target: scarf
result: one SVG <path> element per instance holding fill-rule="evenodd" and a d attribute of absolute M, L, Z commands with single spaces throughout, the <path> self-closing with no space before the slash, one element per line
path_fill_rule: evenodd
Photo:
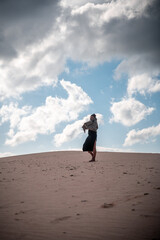
<path fill-rule="evenodd" d="M 94 120 L 91 120 L 85 123 L 84 124 L 82 127 L 85 131 L 87 129 L 93 131 L 97 131 L 98 127 L 97 118 L 94 118 Z"/>

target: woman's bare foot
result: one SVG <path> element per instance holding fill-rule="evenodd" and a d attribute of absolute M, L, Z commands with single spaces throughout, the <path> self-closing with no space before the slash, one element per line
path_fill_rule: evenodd
<path fill-rule="evenodd" d="M 95 162 L 95 158 L 94 157 L 88 162 Z"/>

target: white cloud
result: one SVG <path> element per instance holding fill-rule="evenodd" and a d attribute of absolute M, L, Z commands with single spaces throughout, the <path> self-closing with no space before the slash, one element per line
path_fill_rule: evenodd
<path fill-rule="evenodd" d="M 10 121 L 10 128 L 12 129 L 16 127 L 19 123 L 21 119 L 21 117 L 26 115 L 30 112 L 31 108 L 30 106 L 25 106 L 20 109 L 19 107 L 18 109 L 18 104 L 16 103 L 11 103 L 8 105 L 3 105 L 0 109 L 0 117 L 1 117 L 0 121 L 0 125 L 1 125 L 5 122 Z"/>
<path fill-rule="evenodd" d="M 57 148 L 58 147 L 62 145 L 63 143 L 71 140 L 76 138 L 81 134 L 83 133 L 82 128 L 82 124 L 83 126 L 84 121 L 87 121 L 87 117 L 86 116 L 83 120 L 79 120 L 71 124 L 69 124 L 64 128 L 62 133 L 58 134 L 57 133 L 54 137 L 54 141 Z"/>
<path fill-rule="evenodd" d="M 60 146 L 65 142 L 67 142 L 72 140 L 76 138 L 82 134 L 83 133 L 82 126 L 84 122 L 89 121 L 89 119 L 90 115 L 89 115 L 85 117 L 81 120 L 79 120 L 71 124 L 69 124 L 64 128 L 62 133 L 58 134 L 55 135 L 54 140 L 55 144 L 58 148 Z M 98 124 L 102 124 L 103 122 L 103 116 L 100 114 L 96 114 L 98 122 Z"/>
<path fill-rule="evenodd" d="M 77 6 L 73 7 L 72 14 L 73 15 L 81 15 L 85 13 L 88 13 L 86 14 L 90 15 L 90 20 L 94 21 L 95 24 L 96 22 L 101 25 L 105 23 L 103 22 L 109 22 L 111 19 L 123 17 L 127 17 L 128 19 L 138 17 L 142 15 L 143 15 L 144 8 L 148 5 L 149 1 L 145 1 L 140 3 L 138 0 L 130 1 L 122 0 L 120 1 L 109 1 L 105 3 L 103 2 L 100 3 L 96 1 L 91 2 L 87 2 L 87 3 L 81 6 Z M 94 20 L 93 16 L 94 14 L 95 18 Z"/>
<path fill-rule="evenodd" d="M 9 156 L 13 156 L 16 155 L 10 152 L 3 152 L 5 153 L 0 153 L 0 158 L 9 157 Z"/>
<path fill-rule="evenodd" d="M 17 97 L 21 94 L 28 91 L 32 91 L 36 89 L 41 86 L 46 86 L 50 85 L 55 86 L 58 80 L 57 78 L 60 73 L 64 70 L 65 61 L 66 57 L 61 48 L 60 39 L 59 42 L 55 39 L 59 37 L 57 32 L 56 37 L 51 35 L 41 43 L 35 45 L 37 46 L 32 45 L 31 47 L 27 48 L 27 50 L 20 53 L 17 58 L 14 59 L 6 64 L 2 62 L 0 65 L 1 66 L 0 71 L 1 84 L 0 93 L 0 100 L 10 97 Z"/>
<path fill-rule="evenodd" d="M 59 74 L 65 70 L 66 59 L 70 59 L 85 62 L 93 66 L 112 59 L 118 59 L 123 60 L 117 69 L 115 74 L 120 77 L 122 72 L 128 73 L 132 76 L 143 73 L 147 71 L 151 74 L 159 75 L 159 65 L 160 61 L 159 54 L 159 35 L 156 34 L 159 32 L 159 14 L 157 6 L 158 1 L 148 0 L 144 1 L 134 0 L 130 1 L 126 0 L 112 1 L 99 1 L 93 0 L 89 2 L 85 0 L 81 1 L 48 1 L 37 3 L 30 1 L 26 1 L 26 10 L 21 4 L 19 7 L 19 1 L 14 1 L 14 6 L 11 13 L 9 0 L 7 0 L 5 4 L 1 4 L 0 20 L 4 23 L 1 33 L 1 39 L 3 43 L 1 48 L 0 75 L 1 80 L 0 99 L 2 100 L 8 97 L 17 97 L 25 92 L 34 90 L 41 86 L 48 85 L 55 85 Z"/>
<path fill-rule="evenodd" d="M 113 102 L 111 107 L 110 110 L 113 115 L 111 119 L 110 118 L 110 123 L 115 122 L 121 123 L 126 126 L 131 126 L 136 124 L 142 120 L 145 119 L 146 116 L 151 114 L 153 112 L 154 108 L 147 108 L 145 105 L 138 101 L 133 98 L 124 99 L 121 100 L 123 101 L 117 102 Z"/>
<path fill-rule="evenodd" d="M 38 134 L 50 134 L 54 132 L 56 125 L 62 122 L 68 122 L 77 119 L 78 115 L 85 110 L 88 105 L 92 103 L 92 101 L 88 95 L 83 91 L 81 87 L 66 81 L 61 80 L 61 84 L 63 88 L 67 91 L 68 95 L 68 99 L 54 97 L 54 98 L 50 96 L 46 98 L 45 104 L 34 109 L 30 109 L 30 114 L 23 116 L 21 110 L 16 108 L 15 112 L 13 111 L 10 119 L 8 114 L 5 119 L 5 113 L 6 112 L 2 111 L 2 122 L 10 120 L 11 124 L 10 129 L 8 134 L 9 138 L 6 140 L 6 144 L 9 145 L 14 146 L 21 143 L 28 141 L 35 141 Z M 17 111 L 20 115 L 15 118 L 15 117 Z M 15 120 L 13 125 L 12 123 L 13 119 Z M 21 114 L 21 119 L 20 117 Z"/>
<path fill-rule="evenodd" d="M 88 3 L 88 0 L 80 0 L 82 1 L 76 0 L 69 0 L 71 1 L 65 0 L 61 0 L 60 3 L 61 6 L 65 8 L 69 8 L 69 7 L 73 9 L 77 8 L 78 6 L 78 8 L 84 5 L 88 4 Z M 91 3 L 95 3 L 96 5 L 97 1 L 98 0 L 90 0 L 89 2 Z M 99 5 L 100 3 L 104 3 L 104 0 L 99 0 L 98 1 Z M 111 0 L 107 1 L 109 2 Z"/>
<path fill-rule="evenodd" d="M 1 24 L 0 39 L 1 39 L 0 44 L 0 57 L 8 62 L 8 60 L 12 59 L 18 56 L 20 52 L 26 48 L 34 43 L 38 43 L 40 41 L 49 34 L 55 21 L 57 17 L 60 13 L 59 1 L 57 0 L 36 1 L 30 0 L 24 1 L 14 0 L 14 5 L 12 0 L 6 0 L 4 1 L 0 1 L 0 20 Z"/>
<path fill-rule="evenodd" d="M 134 76 L 146 74 L 154 77 L 158 76 L 160 72 L 159 65 L 159 61 L 158 56 L 153 54 L 152 57 L 152 59 L 150 53 L 146 53 L 148 52 L 141 54 L 134 53 L 133 56 L 125 57 L 124 60 L 122 60 L 115 70 L 114 74 L 114 78 L 117 80 L 121 78 L 124 75 L 128 74 L 130 78 Z M 158 50 L 157 51 L 158 53 Z"/>
<path fill-rule="evenodd" d="M 118 148 L 110 147 L 111 148 L 107 147 L 97 146 L 97 151 L 104 152 L 133 152 L 133 150 L 131 149 L 122 148 Z"/>
<path fill-rule="evenodd" d="M 160 135 L 160 123 L 159 125 L 150 127 L 149 128 L 145 128 L 141 130 L 136 131 L 135 129 L 134 129 L 129 132 L 128 133 L 124 143 L 124 146 L 131 146 L 137 143 L 146 143 L 152 141 L 154 141 L 157 136 Z"/>
<path fill-rule="evenodd" d="M 92 65 L 95 65 L 101 62 L 107 61 L 113 58 L 117 58 L 121 59 L 125 58 L 129 58 L 136 54 L 137 52 L 140 53 L 139 49 L 141 46 L 141 51 L 143 55 L 144 47 L 141 37 L 144 38 L 141 34 L 142 29 L 139 29 L 138 24 L 145 25 L 145 21 L 143 21 L 146 15 L 145 10 L 147 6 L 152 2 L 148 1 L 143 1 L 143 3 L 138 1 L 129 1 L 123 0 L 119 1 L 109 1 L 105 3 L 99 2 L 94 3 L 92 2 L 87 3 L 81 6 L 72 6 L 71 14 L 68 18 L 68 25 L 70 26 L 69 30 L 71 31 L 70 37 L 72 34 L 72 42 L 73 46 L 79 41 L 79 48 L 69 54 L 71 58 L 77 60 L 85 61 Z M 144 25 L 143 34 L 146 34 Z M 146 45 L 150 45 L 148 44 L 147 39 L 145 39 Z M 78 35 L 79 31 L 81 31 L 81 35 Z M 151 48 L 154 46 L 149 46 L 147 47 Z M 132 37 L 136 35 L 136 38 Z M 154 34 L 152 37 L 154 38 Z"/>
<path fill-rule="evenodd" d="M 160 80 L 154 79 L 152 79 L 149 75 L 145 73 L 145 74 L 138 75 L 133 77 L 128 80 L 128 88 L 127 90 L 129 95 L 131 96 L 135 93 L 138 92 L 143 95 L 145 95 L 147 93 L 152 93 L 160 91 Z"/>

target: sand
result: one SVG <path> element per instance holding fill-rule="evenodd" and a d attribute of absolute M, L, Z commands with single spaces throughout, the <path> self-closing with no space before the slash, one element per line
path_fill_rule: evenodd
<path fill-rule="evenodd" d="M 41 239 L 46 240 L 83 240 L 141 240 L 145 239 L 154 240 L 160 239 L 160 154 L 115 153 L 97 153 L 97 162 L 91 163 L 88 162 L 90 158 L 88 153 L 78 152 L 53 152 L 1 158 L 0 161 L 0 240 L 37 240 Z"/>

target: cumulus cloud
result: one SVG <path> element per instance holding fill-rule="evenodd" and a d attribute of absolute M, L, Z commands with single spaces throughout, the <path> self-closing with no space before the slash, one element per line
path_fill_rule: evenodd
<path fill-rule="evenodd" d="M 1 109 L 2 123 L 6 121 L 10 121 L 10 129 L 8 134 L 8 138 L 5 143 L 8 145 L 14 146 L 21 143 L 28 141 L 35 141 L 38 134 L 50 134 L 54 132 L 56 125 L 62 122 L 68 122 L 77 119 L 80 113 L 83 112 L 92 101 L 88 95 L 83 91 L 81 87 L 78 86 L 67 81 L 61 80 L 62 87 L 66 90 L 68 94 L 68 98 L 64 98 L 52 97 L 50 96 L 46 98 L 45 104 L 34 109 L 29 109 L 26 105 L 22 110 L 12 104 L 8 108 L 6 107 Z M 28 113 L 28 109 L 31 111 Z M 24 115 L 27 114 L 27 116 Z"/>
<path fill-rule="evenodd" d="M 152 76 L 153 72 L 157 77 L 159 73 L 160 55 L 160 40 L 159 27 L 160 23 L 159 10 L 159 0 L 150 0 L 142 1 L 137 0 L 101 1 L 92 0 L 88 3 L 87 1 L 55 1 L 48 0 L 43 3 L 43 1 L 13 1 L 9 0 L 0 2 L 0 15 L 1 25 L 0 32 L 1 46 L 0 50 L 1 54 L 0 69 L 1 86 L 0 95 L 1 100 L 7 97 L 16 97 L 26 91 L 31 91 L 43 85 L 52 85 L 56 84 L 58 75 L 65 70 L 66 60 L 69 59 L 86 62 L 90 65 L 96 65 L 105 61 L 109 61 L 113 59 L 118 59 L 122 61 L 116 70 L 115 75 L 118 79 L 125 72 L 132 76 L 143 73 L 147 70 Z"/>
<path fill-rule="evenodd" d="M 63 69 L 64 65 L 62 54 L 62 49 L 59 57 L 58 50 L 62 47 L 57 44 L 56 38 L 57 36 L 56 29 L 53 36 L 53 29 L 58 15 L 59 17 L 60 11 L 59 2 L 55 0 L 39 1 L 23 1 L 15 0 L 14 2 L 10 0 L 0 1 L 0 19 L 1 23 L 0 32 L 0 77 L 1 81 L 0 96 L 0 100 L 10 97 L 16 97 L 25 92 L 34 90 L 41 86 L 54 85 L 57 83 L 57 77 Z M 51 45 L 53 49 L 49 49 Z"/>
<path fill-rule="evenodd" d="M 111 119 L 110 118 L 110 123 L 115 122 L 123 124 L 125 126 L 131 126 L 136 124 L 142 120 L 145 119 L 146 116 L 151 114 L 154 110 L 155 109 L 150 107 L 148 108 L 142 103 L 133 98 L 125 98 L 118 102 L 113 102 L 111 107 L 110 110 L 113 115 Z"/>
<path fill-rule="evenodd" d="M 69 8 L 70 7 L 72 9 L 76 9 L 74 8 L 80 7 L 88 3 L 88 2 L 88 0 L 80 0 L 82 1 L 76 0 L 69 0 L 71 1 L 65 0 L 61 0 L 60 3 L 61 6 L 65 8 Z M 97 1 L 98 0 L 90 0 L 89 2 L 91 3 L 95 3 L 96 5 Z M 98 3 L 101 4 L 99 3 L 104 3 L 104 0 L 99 0 Z M 107 1 L 109 2 L 111 0 Z"/>
<path fill-rule="evenodd" d="M 124 146 L 131 146 L 137 143 L 146 143 L 152 141 L 154 141 L 157 136 L 160 135 L 160 123 L 159 125 L 150 127 L 149 128 L 145 128 L 141 130 L 136 131 L 135 129 L 134 129 L 129 132 L 128 133 L 124 143 Z"/>
<path fill-rule="evenodd" d="M 8 105 L 3 105 L 0 109 L 0 125 L 1 125 L 5 122 L 10 121 L 10 128 L 15 128 L 20 121 L 22 116 L 24 116 L 28 114 L 30 112 L 31 108 L 30 106 L 25 106 L 21 108 L 18 108 L 18 104 L 16 103 L 11 103 Z"/>
<path fill-rule="evenodd" d="M 131 56 L 122 60 L 115 70 L 114 74 L 114 78 L 117 80 L 121 78 L 122 76 L 127 74 L 130 78 L 137 75 L 141 75 L 145 73 L 148 75 L 155 77 L 157 76 L 158 77 L 160 71 L 159 68 L 159 63 L 158 56 L 149 56 L 150 54 L 146 52 L 145 54 L 133 54 L 133 56 Z M 154 57 L 156 58 L 158 59 L 154 59 Z"/>
<path fill-rule="evenodd" d="M 65 62 L 65 55 L 60 47 L 60 41 L 55 40 L 58 36 L 50 36 L 43 42 L 29 48 L 25 51 L 20 53 L 19 56 L 6 64 L 1 62 L 0 75 L 1 80 L 0 97 L 1 100 L 8 97 L 17 97 L 21 94 L 28 91 L 32 91 L 36 89 L 41 86 L 46 86 L 50 85 L 55 86 L 58 80 L 57 77 L 63 70 Z M 52 44 L 52 50 L 50 48 Z M 55 53 L 56 50 L 56 55 Z"/>
<path fill-rule="evenodd" d="M 48 35 L 52 28 L 53 23 L 60 12 L 60 8 L 59 8 L 57 0 L 36 1 L 28 0 L 29 1 L 21 0 L 14 0 L 14 2 L 11 0 L 6 0 L 4 1 L 0 1 L 0 20 L 1 24 L 0 29 L 0 55 L 2 59 L 7 60 L 12 59 L 18 56 L 20 51 L 22 51 L 33 43 L 38 42 L 42 39 Z"/>
<path fill-rule="evenodd" d="M 54 137 L 54 142 L 56 146 L 57 147 L 61 146 L 64 143 L 76 138 L 81 134 L 83 133 L 82 130 L 82 126 L 85 121 L 87 121 L 87 117 L 86 116 L 83 120 L 79 120 L 71 124 L 69 124 L 64 128 L 62 133 L 56 134 Z"/>
<path fill-rule="evenodd" d="M 147 93 L 152 93 L 160 91 L 160 80 L 154 79 L 145 73 L 145 74 L 138 75 L 133 77 L 129 79 L 128 84 L 128 88 L 127 90 L 129 95 L 131 96 L 135 93 L 139 92 L 140 94 L 145 95 Z"/>
<path fill-rule="evenodd" d="M 72 140 L 76 138 L 82 134 L 83 132 L 82 127 L 83 123 L 89 120 L 90 115 L 89 115 L 85 117 L 81 120 L 75 121 L 74 123 L 70 124 L 69 124 L 64 128 L 62 133 L 58 134 L 55 135 L 54 140 L 55 144 L 58 148 L 60 146 L 65 142 L 67 142 Z M 96 114 L 98 122 L 98 124 L 102 124 L 103 122 L 103 118 L 102 114 Z"/>
<path fill-rule="evenodd" d="M 158 39 L 155 40 L 155 34 L 157 34 L 159 20 L 158 15 L 153 24 L 152 19 L 152 13 L 146 8 L 153 4 L 153 8 L 155 7 L 152 1 L 143 1 L 143 3 L 138 1 L 127 1 L 123 0 L 121 1 L 109 1 L 106 3 L 94 4 L 96 3 L 88 3 L 81 6 L 74 6 L 71 12 L 71 15 L 68 19 L 72 36 L 72 42 L 74 47 L 75 41 L 79 43 L 79 48 L 72 52 L 72 58 L 80 58 L 80 60 L 89 62 L 90 64 L 94 64 L 115 58 L 123 59 L 124 58 L 129 58 L 137 54 L 142 56 L 146 51 L 152 55 L 156 54 L 154 50 L 158 48 L 159 49 Z M 148 31 L 151 30 L 153 33 L 148 38 Z M 77 33 L 81 31 L 81 36 Z M 150 28 L 152 24 L 152 30 Z"/>

